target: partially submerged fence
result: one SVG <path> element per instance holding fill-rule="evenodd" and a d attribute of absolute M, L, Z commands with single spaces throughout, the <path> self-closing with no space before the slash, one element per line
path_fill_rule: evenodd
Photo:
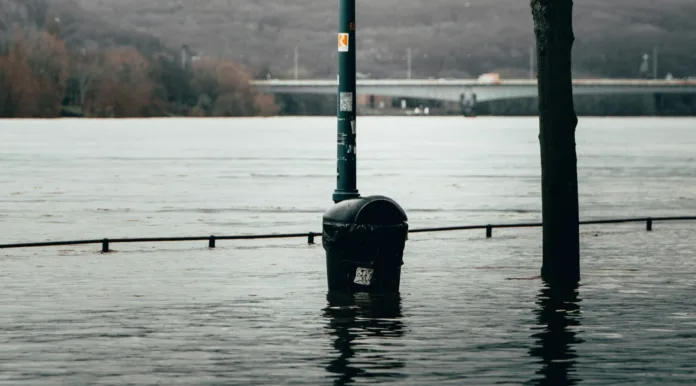
<path fill-rule="evenodd" d="M 54 241 L 27 243 L 0 244 L 0 249 L 23 248 L 101 244 L 101 253 L 107 253 L 111 251 L 110 246 L 115 243 L 144 243 L 177 242 L 208 241 L 208 248 L 215 248 L 217 240 L 242 240 L 275 239 L 307 238 L 307 244 L 314 244 L 317 237 L 321 237 L 321 232 L 309 232 L 305 233 L 291 233 L 221 236 L 183 237 L 127 238 L 79 240 L 69 241 Z M 421 233 L 474 230 L 485 230 L 486 238 L 493 238 L 493 229 L 514 228 L 525 228 L 542 227 L 542 222 L 530 222 L 526 223 L 493 224 L 481 225 L 472 225 L 410 229 L 408 233 Z M 695 221 L 696 216 L 677 216 L 675 217 L 656 217 L 612 219 L 580 221 L 580 225 L 591 225 L 633 223 L 646 223 L 646 231 L 653 231 L 653 222 Z"/>

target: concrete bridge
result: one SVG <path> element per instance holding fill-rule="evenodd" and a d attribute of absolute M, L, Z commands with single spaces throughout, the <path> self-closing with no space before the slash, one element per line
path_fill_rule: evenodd
<path fill-rule="evenodd" d="M 405 98 L 431 99 L 464 103 L 474 104 L 479 102 L 530 97 L 536 97 L 538 92 L 536 79 L 510 79 L 487 83 L 472 79 L 406 80 L 388 80 L 358 79 L 357 90 L 360 95 L 375 95 Z M 696 93 L 696 80 L 683 80 L 679 79 L 665 80 L 623 79 L 578 79 L 573 81 L 574 95 L 623 94 L 655 94 Z M 260 91 L 268 93 L 310 94 L 335 94 L 337 90 L 337 80 L 271 80 L 252 81 L 252 86 Z"/>

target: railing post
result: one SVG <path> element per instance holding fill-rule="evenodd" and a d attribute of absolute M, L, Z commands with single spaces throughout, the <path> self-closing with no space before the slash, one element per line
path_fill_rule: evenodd
<path fill-rule="evenodd" d="M 110 252 L 109 247 L 109 243 L 108 239 L 104 238 L 102 242 L 102 248 L 101 253 L 108 253 Z"/>
<path fill-rule="evenodd" d="M 216 246 L 216 239 L 214 235 L 211 235 L 209 239 L 208 247 L 211 248 L 215 248 Z"/>
<path fill-rule="evenodd" d="M 486 238 L 492 238 L 492 225 L 487 225 L 486 230 Z"/>
<path fill-rule="evenodd" d="M 653 230 L 653 219 L 651 218 L 649 218 L 647 219 L 646 230 L 649 232 Z"/>
<path fill-rule="evenodd" d="M 309 232 L 308 237 L 308 244 L 312 245 L 315 244 L 315 239 L 314 241 L 315 236 L 313 232 Z"/>

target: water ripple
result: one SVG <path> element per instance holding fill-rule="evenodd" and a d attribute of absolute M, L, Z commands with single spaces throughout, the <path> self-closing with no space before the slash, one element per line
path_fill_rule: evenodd
<path fill-rule="evenodd" d="M 9 385 L 104 384 L 231 385 L 346 385 L 350 384 L 449 385 L 695 384 L 696 332 L 696 231 L 693 224 L 655 223 L 653 232 L 644 232 L 644 225 L 582 226 L 582 284 L 571 291 L 546 288 L 539 278 L 542 236 L 540 229 L 499 229 L 490 240 L 481 232 L 413 234 L 407 244 L 400 296 L 387 297 L 327 295 L 324 248 L 296 240 L 229 241 L 209 250 L 204 243 L 117 245 L 118 253 L 101 255 L 95 246 L 0 251 L 0 383 Z M 98 131 L 91 120 L 2 122 L 0 148 L 2 242 L 101 237 L 107 235 L 142 236 L 294 232 L 318 229 L 335 185 L 335 138 L 335 119 L 300 120 L 289 118 L 282 123 L 272 120 L 209 120 L 191 129 L 191 120 L 166 120 L 166 133 L 152 127 L 152 121 L 101 121 Z M 402 203 L 413 227 L 527 221 L 540 215 L 537 119 L 434 119 L 425 136 L 420 119 L 365 119 L 361 122 L 360 191 L 382 193 Z M 582 218 L 682 215 L 696 210 L 693 149 L 696 144 L 693 120 L 582 119 L 577 133 Z"/>

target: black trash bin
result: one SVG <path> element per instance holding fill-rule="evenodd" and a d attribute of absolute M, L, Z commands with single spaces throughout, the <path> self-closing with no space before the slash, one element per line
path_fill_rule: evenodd
<path fill-rule="evenodd" d="M 399 293 L 401 267 L 403 263 L 403 254 L 408 232 L 407 216 L 404 211 L 395 201 L 383 196 L 369 196 L 341 201 L 328 210 L 323 217 L 323 227 L 322 244 L 326 252 L 327 274 L 329 291 L 355 293 L 361 292 L 374 293 Z"/>

